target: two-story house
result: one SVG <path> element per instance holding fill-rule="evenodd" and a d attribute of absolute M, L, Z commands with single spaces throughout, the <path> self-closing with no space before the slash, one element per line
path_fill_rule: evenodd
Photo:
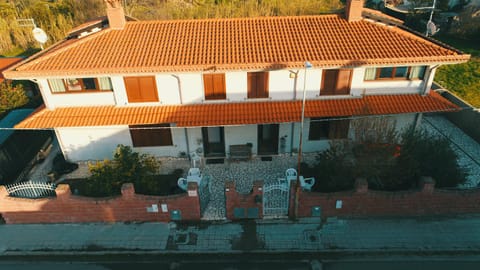
<path fill-rule="evenodd" d="M 363 0 L 347 0 L 345 14 L 309 16 L 241 18 L 162 21 L 136 21 L 125 17 L 120 1 L 107 1 L 107 16 L 76 28 L 65 39 L 29 58 L 4 73 L 8 79 L 33 80 L 38 84 L 46 105 L 15 127 L 22 129 L 54 129 L 64 155 L 71 161 L 110 158 L 117 144 L 131 145 L 135 150 L 160 156 L 178 156 L 195 151 L 207 158 L 228 158 L 229 145 L 250 143 L 254 155 L 266 156 L 292 152 L 298 149 L 302 106 L 305 96 L 303 143 L 303 153 L 327 149 L 329 140 L 351 137 L 350 118 L 360 116 L 383 115 L 395 116 L 399 128 L 418 122 L 423 112 L 456 111 L 457 107 L 430 90 L 435 71 L 440 65 L 467 62 L 470 56 L 402 26 L 400 21 L 376 11 L 363 8 Z"/>

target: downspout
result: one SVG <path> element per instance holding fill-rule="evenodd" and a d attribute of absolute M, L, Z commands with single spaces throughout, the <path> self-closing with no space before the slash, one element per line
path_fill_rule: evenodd
<path fill-rule="evenodd" d="M 179 98 L 180 104 L 183 104 L 182 90 L 181 86 L 181 82 L 179 76 L 172 74 L 171 76 L 177 79 L 178 89 Z M 187 155 L 188 159 L 191 160 L 190 153 L 189 143 L 188 134 L 187 128 L 185 126 L 184 131 L 184 133 L 186 145 Z"/>
<path fill-rule="evenodd" d="M 429 89 L 433 83 L 433 79 L 435 78 L 431 77 L 431 76 L 434 70 L 438 68 L 441 65 L 436 65 L 428 69 L 428 71 L 425 77 L 428 78 L 423 82 L 425 83 L 422 90 L 422 95 L 427 95 L 430 89 Z M 431 85 L 430 86 L 430 87 L 427 86 Z"/>
<path fill-rule="evenodd" d="M 296 100 L 297 88 L 297 83 L 299 70 L 295 71 L 297 72 L 290 71 L 295 77 L 294 76 L 293 94 L 293 100 Z M 291 123 L 291 127 L 290 152 L 290 156 L 293 156 L 293 152 L 294 134 L 294 122 Z"/>

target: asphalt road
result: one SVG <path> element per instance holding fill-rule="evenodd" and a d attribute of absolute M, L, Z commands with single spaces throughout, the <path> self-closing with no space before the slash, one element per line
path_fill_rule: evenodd
<path fill-rule="evenodd" d="M 150 261 L 122 262 L 73 262 L 29 261 L 28 259 L 21 261 L 0 261 L 0 270 L 61 270 L 65 269 L 72 270 L 135 270 L 151 269 L 182 270 L 191 269 L 200 270 L 202 269 L 215 270 L 306 270 L 311 269 L 311 262 L 306 260 L 291 261 L 279 260 L 258 261 L 224 260 L 217 262 L 213 261 L 215 256 L 213 253 L 207 260 L 179 261 L 174 262 Z M 476 270 L 480 269 L 480 260 L 465 259 L 463 260 L 458 258 L 452 259 L 445 258 L 435 259 L 418 259 L 410 260 L 409 258 L 395 259 L 381 258 L 383 259 L 371 260 L 333 261 L 328 261 L 323 263 L 321 270 L 382 270 L 386 269 L 391 270 L 448 270 L 452 269 L 459 270 Z"/>

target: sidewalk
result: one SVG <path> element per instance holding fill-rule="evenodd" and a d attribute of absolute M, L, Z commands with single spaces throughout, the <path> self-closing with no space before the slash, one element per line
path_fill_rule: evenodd
<path fill-rule="evenodd" d="M 258 221 L 249 221 L 238 223 L 209 224 L 205 223 L 187 225 L 171 223 L 62 224 L 44 225 L 40 224 L 18 225 L 0 225 L 0 256 L 19 255 L 119 254 L 170 254 L 231 253 L 254 252 L 261 253 L 330 252 L 334 253 L 403 252 L 420 252 L 425 253 L 446 252 L 480 254 L 480 216 L 463 216 L 445 218 L 357 219 L 330 219 L 321 226 L 318 219 L 304 219 L 294 222 L 286 220 Z"/>

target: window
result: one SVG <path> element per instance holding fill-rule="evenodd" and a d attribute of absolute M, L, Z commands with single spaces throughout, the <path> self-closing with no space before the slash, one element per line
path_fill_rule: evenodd
<path fill-rule="evenodd" d="M 213 100 L 226 99 L 225 75 L 226 74 L 204 74 L 203 76 L 204 86 L 204 90 L 205 100 Z"/>
<path fill-rule="evenodd" d="M 112 90 L 113 88 L 109 77 L 102 77 L 100 78 L 77 78 L 55 79 L 49 79 L 48 82 L 50 86 L 52 93 L 74 92 L 89 91 L 97 91 Z"/>
<path fill-rule="evenodd" d="M 134 147 L 161 146 L 169 146 L 173 145 L 171 131 L 169 124 L 158 124 L 156 125 L 133 125 L 129 126 L 129 129 L 133 144 Z"/>
<path fill-rule="evenodd" d="M 314 140 L 337 139 L 344 139 L 348 137 L 348 133 L 349 129 L 350 121 L 349 119 L 334 120 L 330 120 L 327 118 L 311 118 L 310 122 L 309 135 L 309 140 Z"/>
<path fill-rule="evenodd" d="M 268 72 L 248 72 L 247 75 L 247 82 L 248 98 L 268 98 L 269 96 L 268 83 Z"/>
<path fill-rule="evenodd" d="M 145 76 L 143 77 L 125 77 L 124 79 L 128 100 L 130 103 L 141 102 L 155 102 L 159 101 L 157 91 L 155 77 L 153 76 Z"/>
<path fill-rule="evenodd" d="M 408 79 L 413 80 L 422 80 L 425 74 L 426 66 L 416 66 L 414 67 L 401 66 L 397 67 L 393 67 L 373 68 L 366 68 L 364 80 L 366 81 L 377 80 L 404 80 Z"/>

